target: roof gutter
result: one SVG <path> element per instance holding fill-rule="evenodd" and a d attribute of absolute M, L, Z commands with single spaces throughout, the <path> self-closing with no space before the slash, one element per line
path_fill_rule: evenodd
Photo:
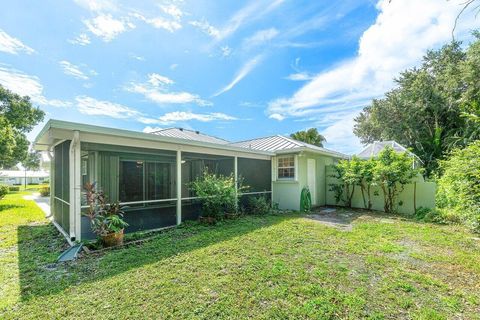
<path fill-rule="evenodd" d="M 255 150 L 227 145 L 218 144 L 206 142 L 202 142 L 171 137 L 162 136 L 146 133 L 128 130 L 105 127 L 84 124 L 51 119 L 50 119 L 34 140 L 34 145 L 38 144 L 38 141 L 47 133 L 49 129 L 77 130 L 82 132 L 115 136 L 119 136 L 129 138 L 162 142 L 182 145 L 204 147 L 223 150 L 249 153 L 272 156 L 276 154 L 272 152 Z"/>
<path fill-rule="evenodd" d="M 275 151 L 275 154 L 284 154 L 302 152 L 309 152 L 318 154 L 323 155 L 330 156 L 341 159 L 348 159 L 351 157 L 349 156 L 344 154 L 333 152 L 326 151 L 322 150 L 318 150 L 306 147 L 299 147 L 295 148 L 287 149 Z"/>

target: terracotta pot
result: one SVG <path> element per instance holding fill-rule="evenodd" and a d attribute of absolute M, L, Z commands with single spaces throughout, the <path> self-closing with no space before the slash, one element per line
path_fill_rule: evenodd
<path fill-rule="evenodd" d="M 210 224 L 214 224 L 216 223 L 216 219 L 215 217 L 207 216 L 201 216 L 200 215 L 199 220 L 201 223 Z"/>
<path fill-rule="evenodd" d="M 124 231 L 122 228 L 122 230 L 116 233 L 111 233 L 104 236 L 102 236 L 102 241 L 105 247 L 111 247 L 121 245 L 123 244 L 124 235 Z"/>

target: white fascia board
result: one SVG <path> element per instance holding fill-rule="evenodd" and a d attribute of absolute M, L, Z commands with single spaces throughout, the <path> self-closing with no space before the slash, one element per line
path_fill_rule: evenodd
<path fill-rule="evenodd" d="M 50 143 L 51 138 L 56 139 L 66 138 L 61 136 L 63 131 L 70 131 L 77 130 L 82 132 L 82 138 L 84 133 L 88 134 L 109 136 L 114 137 L 120 137 L 147 141 L 162 142 L 186 147 L 190 146 L 199 147 L 207 149 L 223 150 L 246 155 L 258 155 L 270 157 L 275 154 L 271 152 L 254 150 L 227 145 L 181 139 L 156 135 L 150 133 L 146 133 L 121 129 L 110 128 L 91 125 L 50 119 L 35 139 L 34 144 L 36 149 L 40 150 Z M 71 133 L 66 135 L 71 137 Z M 81 141 L 85 141 L 83 137 Z"/>

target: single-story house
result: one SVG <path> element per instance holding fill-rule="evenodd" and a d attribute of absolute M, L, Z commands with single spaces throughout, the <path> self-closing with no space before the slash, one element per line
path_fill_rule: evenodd
<path fill-rule="evenodd" d="M 311 189 L 313 205 L 324 205 L 326 201 L 326 166 L 348 157 L 344 154 L 291 139 L 280 135 L 232 143 L 225 140 L 194 131 L 178 128 L 174 128 L 148 133 L 54 120 L 49 120 L 37 137 L 34 144 L 36 150 L 47 151 L 51 158 L 51 206 L 54 222 L 64 235 L 73 240 L 92 238 L 88 219 L 81 214 L 86 208 L 83 186 L 88 182 L 95 182 L 111 201 L 118 201 L 128 207 L 125 218 L 129 225 L 125 232 L 154 229 L 177 225 L 184 221 L 197 219 L 200 212 L 199 199 L 189 190 L 189 183 L 197 178 L 205 168 L 223 175 L 233 174 L 237 180 L 241 176 L 244 184 L 250 188 L 239 196 L 241 202 L 252 196 L 264 195 L 284 209 L 299 209 L 301 188 L 307 186 Z"/>
<path fill-rule="evenodd" d="M 27 184 L 39 184 L 49 180 L 49 173 L 45 171 L 32 171 L 26 170 L 28 171 L 20 170 L 0 170 L 0 185 L 25 185 L 25 179 Z"/>

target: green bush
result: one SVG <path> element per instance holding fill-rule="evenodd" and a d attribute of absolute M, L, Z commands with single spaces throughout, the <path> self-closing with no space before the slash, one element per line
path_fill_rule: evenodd
<path fill-rule="evenodd" d="M 256 197 L 252 197 L 248 198 L 247 205 L 245 206 L 244 211 L 248 214 L 252 214 L 265 215 L 270 213 L 271 211 L 271 205 L 269 200 L 264 196 L 260 196 Z"/>
<path fill-rule="evenodd" d="M 27 184 L 29 185 L 39 185 L 39 183 L 31 182 L 29 183 Z"/>
<path fill-rule="evenodd" d="M 440 168 L 443 174 L 438 180 L 437 196 L 436 198 L 438 207 L 449 211 L 449 215 L 453 216 L 457 216 L 457 218 L 475 231 L 480 233 L 480 141 L 476 141 L 463 149 L 457 149 L 452 152 L 448 159 L 440 162 Z"/>
<path fill-rule="evenodd" d="M 20 187 L 18 186 L 9 186 L 8 188 L 10 192 L 16 192 L 20 191 Z"/>
<path fill-rule="evenodd" d="M 50 194 L 50 187 L 48 186 L 43 186 L 41 187 L 40 187 L 39 191 L 41 196 L 44 197 L 49 196 Z"/>
<path fill-rule="evenodd" d="M 206 169 L 202 175 L 193 182 L 190 185 L 191 190 L 195 192 L 196 196 L 200 198 L 202 206 L 202 216 L 216 218 L 223 216 L 226 211 L 230 212 L 234 211 L 235 212 L 238 206 L 235 185 L 235 180 L 233 175 L 229 176 L 217 175 L 213 173 L 209 173 Z"/>
<path fill-rule="evenodd" d="M 346 207 L 351 207 L 356 186 L 360 188 L 365 209 L 371 209 L 372 205 L 372 199 L 371 190 L 373 186 L 378 186 L 383 194 L 384 202 L 384 211 L 388 213 L 392 213 L 397 211 L 397 206 L 404 204 L 398 201 L 399 196 L 403 190 L 405 185 L 411 182 L 414 177 L 418 175 L 421 171 L 412 167 L 412 159 L 407 152 L 401 153 L 397 153 L 392 147 L 387 147 L 380 152 L 377 158 L 368 160 L 362 160 L 355 156 L 349 160 L 340 160 L 338 164 L 334 167 L 336 173 L 334 176 L 340 183 L 330 185 L 330 191 L 334 191 L 335 199 L 338 205 L 341 201 Z"/>
<path fill-rule="evenodd" d="M 5 195 L 9 193 L 9 187 L 5 185 L 0 185 L 0 199 L 2 199 Z"/>

